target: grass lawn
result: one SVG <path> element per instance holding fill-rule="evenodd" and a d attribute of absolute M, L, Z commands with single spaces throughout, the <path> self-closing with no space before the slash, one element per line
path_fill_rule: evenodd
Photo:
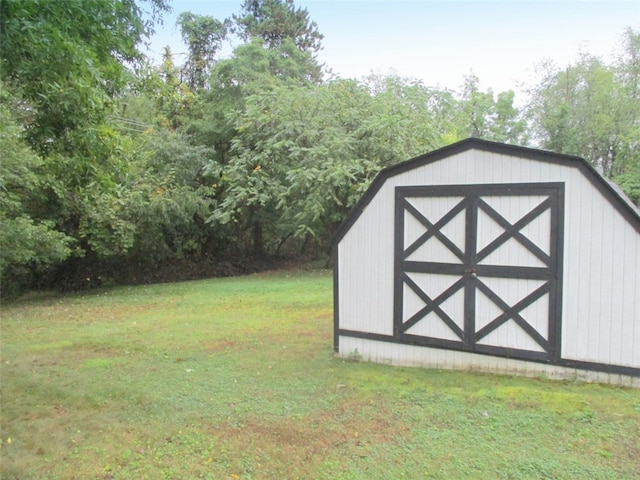
<path fill-rule="evenodd" d="M 357 363 L 334 358 L 332 348 L 332 278 L 330 273 L 277 272 L 237 278 L 109 289 L 74 295 L 36 294 L 1 307 L 1 479 L 403 479 L 640 479 L 640 390 L 606 386 Z"/>

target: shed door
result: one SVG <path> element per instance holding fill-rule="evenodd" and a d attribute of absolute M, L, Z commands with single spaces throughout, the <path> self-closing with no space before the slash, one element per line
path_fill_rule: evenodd
<path fill-rule="evenodd" d="M 544 184 L 524 184 L 397 187 L 395 204 L 394 337 L 402 342 L 440 347 L 526 359 L 555 360 L 559 359 L 559 340 L 560 336 L 564 185 L 560 183 Z"/>

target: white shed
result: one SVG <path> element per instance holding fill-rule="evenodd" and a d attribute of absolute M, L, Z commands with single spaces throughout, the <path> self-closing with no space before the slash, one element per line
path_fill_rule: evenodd
<path fill-rule="evenodd" d="M 468 139 L 383 170 L 339 229 L 334 239 L 334 348 L 340 356 L 385 363 L 581 379 L 640 386 L 640 211 L 618 190 L 581 158 L 475 139 Z"/>

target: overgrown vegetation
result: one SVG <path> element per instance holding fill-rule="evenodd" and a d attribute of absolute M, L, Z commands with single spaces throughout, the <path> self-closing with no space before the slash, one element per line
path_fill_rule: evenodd
<path fill-rule="evenodd" d="M 477 479 L 634 479 L 640 470 L 640 391 L 599 385 L 384 366 L 337 359 L 332 352 L 331 273 L 288 271 L 227 279 L 97 290 L 82 295 L 33 294 L 2 308 L 1 475 L 3 479 L 127 479 L 131 478 L 290 479 L 367 479 L 404 478 Z"/>
<path fill-rule="evenodd" d="M 514 92 L 481 91 L 478 78 L 470 73 L 458 91 L 430 87 L 410 79 L 382 75 L 358 80 L 336 78 L 315 59 L 323 38 L 307 10 L 296 7 L 292 0 L 245 0 L 230 20 L 181 11 L 177 24 L 189 50 L 185 65 L 177 66 L 168 47 L 161 64 L 151 64 L 140 48 L 169 7 L 167 0 L 120 0 L 70 1 L 0 0 L 0 109 L 2 165 L 0 172 L 0 275 L 4 297 L 33 286 L 85 285 L 129 281 L 128 270 L 131 265 L 146 273 L 169 261 L 173 264 L 300 255 L 326 258 L 329 238 L 380 169 L 469 136 L 545 148 L 582 156 L 619 184 L 636 202 L 640 202 L 640 62 L 640 33 L 630 28 L 623 34 L 624 46 L 612 63 L 585 53 L 571 66 L 540 65 L 540 77 L 529 86 L 530 105 L 518 108 Z M 219 58 L 223 40 L 232 38 L 236 45 L 229 58 Z"/>

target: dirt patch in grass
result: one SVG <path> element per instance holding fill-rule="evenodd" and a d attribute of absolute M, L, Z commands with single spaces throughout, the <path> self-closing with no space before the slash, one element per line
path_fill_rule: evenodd
<path fill-rule="evenodd" d="M 248 475 L 265 466 L 260 463 L 268 460 L 268 475 L 260 478 L 276 478 L 280 474 L 284 478 L 313 478 L 322 464 L 329 459 L 340 462 L 351 457 L 367 457 L 371 448 L 379 448 L 384 444 L 395 445 L 401 437 L 408 432 L 408 428 L 403 421 L 396 419 L 390 409 L 367 402 L 350 400 L 336 404 L 336 409 L 298 418 L 292 417 L 259 417 L 242 419 L 240 424 L 230 423 L 210 428 L 209 432 L 216 437 L 222 444 L 236 452 L 241 452 L 239 458 L 233 464 L 233 470 L 240 475 Z"/>
<path fill-rule="evenodd" d="M 202 348 L 206 353 L 211 354 L 222 352 L 226 350 L 234 348 L 238 346 L 238 342 L 229 340 L 219 339 L 213 339 L 202 343 Z"/>

